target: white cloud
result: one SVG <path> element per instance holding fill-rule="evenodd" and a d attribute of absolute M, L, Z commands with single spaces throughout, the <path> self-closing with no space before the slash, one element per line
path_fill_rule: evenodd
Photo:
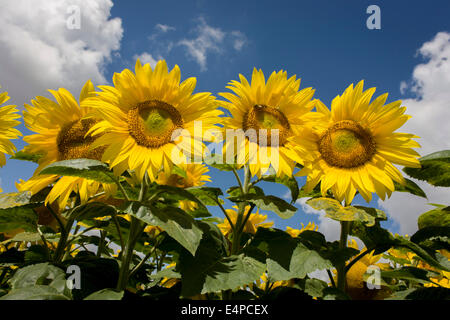
<path fill-rule="evenodd" d="M 450 116 L 450 33 L 440 31 L 431 41 L 424 43 L 418 51 L 419 55 L 426 59 L 426 62 L 418 65 L 414 68 L 412 79 L 407 86 L 406 81 L 399 84 L 404 93 L 407 89 L 416 94 L 416 98 L 403 100 L 403 105 L 407 106 L 407 113 L 413 117 L 398 131 L 412 133 L 421 136 L 418 140 L 422 147 L 419 151 L 422 155 L 445 149 L 450 149 L 450 127 L 448 123 Z M 420 214 L 434 208 L 426 203 L 436 203 L 449 204 L 450 194 L 450 188 L 436 188 L 426 183 L 414 180 L 427 194 L 428 200 L 405 193 L 394 193 L 391 198 L 383 202 L 379 199 L 379 205 L 386 210 L 399 226 L 402 234 L 411 234 L 417 230 L 417 219 Z"/>
<path fill-rule="evenodd" d="M 164 58 L 161 56 L 159 56 L 155 59 L 151 54 L 147 52 L 144 52 L 138 55 L 134 55 L 133 58 L 135 60 L 139 59 L 141 63 L 141 64 L 145 64 L 150 63 L 151 67 L 154 68 L 159 60 L 161 60 Z"/>
<path fill-rule="evenodd" d="M 197 20 L 198 24 L 193 31 L 197 37 L 190 39 L 185 38 L 177 42 L 178 45 L 186 48 L 186 53 L 188 57 L 194 60 L 199 64 L 201 71 L 207 71 L 207 57 L 210 52 L 220 53 L 224 52 L 224 48 L 228 46 L 225 42 L 231 41 L 231 45 L 235 50 L 240 51 L 247 42 L 247 38 L 242 32 L 238 31 L 226 32 L 219 28 L 215 28 L 207 24 L 204 18 L 202 16 Z"/>
<path fill-rule="evenodd" d="M 175 27 L 163 24 L 158 24 L 160 23 L 156 24 L 155 29 L 156 29 L 161 32 L 164 33 L 168 32 L 169 31 L 173 31 L 177 29 Z"/>
<path fill-rule="evenodd" d="M 105 66 L 110 60 L 113 53 L 119 49 L 123 31 L 120 18 L 110 19 L 110 11 L 113 4 L 111 0 L 22 0 L 8 1 L 2 0 L 0 38 L 0 82 L 4 90 L 8 91 L 14 103 L 21 105 L 38 95 L 46 94 L 46 90 L 64 87 L 73 92 L 77 96 L 80 89 L 86 80 L 91 79 L 95 84 L 107 83 L 103 73 Z M 73 13 L 67 10 L 72 6 L 79 6 L 80 18 L 80 29 L 68 29 L 67 22 Z"/>
<path fill-rule="evenodd" d="M 300 205 L 302 210 L 307 214 L 314 214 L 319 215 L 318 219 L 319 221 L 318 225 L 319 227 L 318 231 L 325 235 L 327 241 L 332 241 L 339 240 L 341 227 L 339 222 L 325 216 L 325 212 L 322 210 L 316 210 L 309 206 L 306 202 L 309 198 L 300 198 L 295 202 Z"/>
<path fill-rule="evenodd" d="M 247 37 L 242 32 L 238 31 L 232 31 L 231 34 L 231 36 L 233 40 L 233 46 L 235 50 L 240 51 L 247 42 Z"/>

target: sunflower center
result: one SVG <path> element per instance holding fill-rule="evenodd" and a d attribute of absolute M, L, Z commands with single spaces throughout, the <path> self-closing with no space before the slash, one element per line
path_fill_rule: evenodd
<path fill-rule="evenodd" d="M 171 174 L 168 179 L 167 184 L 167 185 L 182 188 L 186 188 L 191 187 L 194 185 L 188 181 L 183 177 L 176 174 Z"/>
<path fill-rule="evenodd" d="M 150 148 L 156 148 L 171 142 L 172 140 L 172 133 L 177 129 L 183 127 L 183 121 L 179 112 L 176 108 L 171 105 L 161 101 L 155 100 L 151 100 L 140 103 L 128 111 L 128 127 L 130 134 L 136 141 L 140 145 Z"/>
<path fill-rule="evenodd" d="M 289 136 L 290 132 L 290 125 L 285 115 L 279 110 L 275 108 L 263 105 L 255 105 L 244 115 L 243 128 L 246 132 L 249 129 L 255 129 L 259 142 L 263 144 L 267 143 L 269 147 L 272 142 L 272 136 L 279 139 L 278 140 L 279 145 L 283 145 Z"/>
<path fill-rule="evenodd" d="M 104 147 L 101 147 L 91 150 L 90 149 L 91 144 L 96 140 L 92 136 L 85 137 L 86 134 L 93 125 L 97 123 L 97 120 L 91 119 L 81 119 L 72 122 L 62 127 L 57 137 L 58 161 L 64 160 L 84 158 L 100 160 L 105 149 Z"/>
<path fill-rule="evenodd" d="M 345 168 L 353 168 L 361 166 L 372 159 L 376 151 L 376 147 L 375 142 L 371 134 L 354 121 L 350 120 L 344 120 L 338 122 L 328 129 L 322 136 L 319 141 L 319 151 L 326 162 L 331 166 Z"/>

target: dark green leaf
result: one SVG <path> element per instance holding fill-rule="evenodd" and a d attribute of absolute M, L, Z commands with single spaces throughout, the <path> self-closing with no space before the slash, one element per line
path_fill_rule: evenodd
<path fill-rule="evenodd" d="M 297 210 L 297 208 L 291 205 L 282 199 L 275 196 L 269 195 L 265 195 L 247 194 L 241 196 L 228 198 L 230 201 L 237 202 L 246 202 L 253 203 L 257 207 L 262 210 L 271 211 L 275 213 L 279 216 L 284 219 L 289 219 L 294 215 Z"/>
<path fill-rule="evenodd" d="M 262 179 L 264 181 L 276 183 L 285 185 L 286 186 L 290 189 L 291 193 L 291 199 L 292 199 L 291 203 L 295 202 L 298 198 L 299 194 L 299 187 L 297 181 L 294 177 L 290 177 L 286 176 L 282 177 L 278 177 L 275 175 L 271 175 L 269 176 L 263 176 Z"/>
<path fill-rule="evenodd" d="M 95 292 L 91 294 L 83 300 L 121 300 L 124 294 L 124 292 L 122 291 L 118 292 L 114 290 L 110 289 L 102 289 L 102 290 Z"/>
<path fill-rule="evenodd" d="M 41 159 L 43 155 L 41 154 L 33 154 L 25 152 L 23 151 L 24 150 L 16 152 L 14 155 L 12 155 L 10 159 L 26 161 L 35 162 L 33 163 L 38 163 L 40 159 Z"/>
<path fill-rule="evenodd" d="M 65 160 L 53 163 L 44 168 L 39 174 L 51 174 L 63 176 L 73 176 L 87 179 L 105 183 L 114 183 L 115 181 L 114 175 L 112 171 L 110 171 L 108 165 L 100 161 L 95 160 L 91 159 L 84 159 L 80 158 L 80 159 Z"/>
<path fill-rule="evenodd" d="M 423 157 L 418 160 L 420 160 L 421 168 L 407 168 L 407 167 L 403 169 L 408 175 L 414 178 L 425 181 L 435 186 L 450 187 L 450 150 L 444 150 L 442 151 L 436 152 Z"/>
<path fill-rule="evenodd" d="M 205 205 L 215 206 L 219 205 L 216 203 L 220 203 L 223 204 L 223 199 L 222 201 L 219 197 L 223 195 L 223 194 L 220 188 L 204 187 L 193 187 L 191 188 L 185 189 L 195 196 Z"/>
<path fill-rule="evenodd" d="M 405 185 L 401 185 L 400 183 L 394 181 L 395 191 L 402 192 L 407 192 L 420 197 L 427 198 L 427 197 L 424 191 L 413 181 L 409 179 L 405 178 Z"/>
<path fill-rule="evenodd" d="M 450 227 L 450 206 L 443 206 L 429 211 L 422 214 L 418 219 L 418 225 L 419 229 L 435 226 L 438 227 Z"/>
<path fill-rule="evenodd" d="M 189 215 L 180 209 L 166 206 L 161 206 L 157 208 L 153 206 L 141 206 L 137 203 L 132 203 L 128 208 L 126 212 L 150 225 L 160 227 L 176 240 L 192 254 L 194 255 L 202 237 L 202 230 L 197 225 L 196 221 Z"/>

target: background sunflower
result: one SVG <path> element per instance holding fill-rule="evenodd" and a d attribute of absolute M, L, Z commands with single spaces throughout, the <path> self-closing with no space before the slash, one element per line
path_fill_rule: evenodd
<path fill-rule="evenodd" d="M 337 96 L 332 102 L 331 111 L 320 101 L 316 99 L 316 108 L 321 120 L 314 123 L 314 132 L 307 135 L 310 140 L 314 142 L 311 151 L 314 159 L 306 163 L 304 168 L 297 175 L 308 175 L 305 189 L 311 191 L 320 181 L 322 194 L 326 194 L 327 190 L 331 189 L 335 198 L 350 205 L 357 190 L 366 201 L 370 202 L 373 192 L 377 193 L 380 198 L 384 200 L 386 195 L 390 196 L 394 189 L 394 181 L 404 185 L 404 178 L 394 164 L 412 167 L 421 167 L 418 160 L 419 154 L 411 148 L 421 147 L 418 143 L 411 139 L 419 137 L 411 134 L 394 132 L 408 120 L 409 116 L 404 114 L 406 108 L 401 106 L 401 101 L 396 101 L 385 105 L 387 94 L 382 95 L 370 102 L 372 96 L 375 91 L 374 87 L 363 92 L 363 80 L 354 87 L 350 85 L 341 96 Z"/>
<path fill-rule="evenodd" d="M 222 112 L 217 109 L 217 104 L 214 96 L 206 92 L 193 94 L 197 78 L 190 77 L 180 84 L 180 70 L 177 65 L 169 72 L 165 61 L 159 61 L 153 71 L 149 63 L 142 66 L 139 60 L 137 60 L 134 73 L 127 69 L 113 76 L 114 87 L 108 86 L 98 86 L 103 90 L 95 97 L 86 100 L 86 105 L 95 109 L 98 116 L 103 119 L 91 129 L 93 134 L 99 136 L 93 146 L 106 146 L 102 159 L 110 165 L 118 175 L 127 169 L 134 170 L 138 178 L 142 180 L 146 172 L 152 181 L 156 179 L 158 173 L 162 168 L 169 175 L 175 161 L 172 156 L 179 155 L 181 163 L 186 163 L 194 156 L 202 156 L 204 149 L 202 138 L 203 134 L 206 130 L 214 128 L 219 121 L 218 117 Z"/>
<path fill-rule="evenodd" d="M 308 142 L 300 138 L 304 127 L 314 115 L 308 112 L 313 108 L 312 97 L 314 93 L 313 88 L 307 88 L 300 91 L 300 79 L 296 79 L 295 75 L 288 79 L 286 71 L 273 72 L 266 82 L 262 71 L 254 68 L 250 84 L 243 75 L 239 74 L 240 81 L 231 81 L 227 87 L 235 93 L 219 93 L 229 101 L 222 102 L 224 106 L 232 115 L 224 120 L 224 128 L 247 131 L 253 129 L 256 135 L 235 141 L 231 139 L 227 140 L 223 150 L 228 155 L 236 156 L 239 166 L 248 161 L 252 176 L 257 174 L 258 178 L 272 166 L 279 176 L 286 175 L 291 176 L 295 165 L 294 158 L 301 163 L 304 158 L 308 158 Z M 275 138 L 276 144 L 272 146 L 272 138 Z"/>
<path fill-rule="evenodd" d="M 21 122 L 17 120 L 21 116 L 15 112 L 17 112 L 16 106 L 12 105 L 0 107 L 0 167 L 6 164 L 6 159 L 5 154 L 13 154 L 16 149 L 14 145 L 10 140 L 13 139 L 17 139 L 21 134 L 18 130 L 13 127 L 17 126 Z M 0 93 L 0 105 L 8 101 L 10 97 L 9 97 L 7 92 Z M 2 192 L 1 186 L 0 188 L 0 192 Z"/>
<path fill-rule="evenodd" d="M 98 120 L 87 116 L 91 110 L 87 108 L 81 108 L 71 93 L 62 87 L 57 91 L 49 90 L 55 98 L 56 102 L 44 97 L 37 96 L 32 102 L 32 106 L 25 104 L 26 109 L 23 114 L 25 125 L 36 134 L 24 137 L 24 141 L 29 144 L 23 149 L 27 153 L 42 155 L 39 161 L 39 165 L 32 178 L 27 181 L 22 181 L 16 185 L 18 190 L 23 191 L 28 190 L 35 194 L 47 186 L 53 184 L 52 188 L 45 201 L 51 203 L 57 200 L 61 209 L 65 208 L 67 202 L 72 192 L 78 193 L 83 204 L 92 196 L 101 191 L 111 194 L 115 192 L 115 185 L 100 183 L 96 181 L 71 176 L 45 175 L 39 175 L 40 171 L 49 164 L 57 161 L 82 158 L 101 160 L 102 148 L 92 149 L 91 146 L 94 139 L 86 135 L 88 131 Z M 90 96 L 94 95 L 94 86 L 89 80 L 84 86 L 80 94 L 80 103 Z"/>

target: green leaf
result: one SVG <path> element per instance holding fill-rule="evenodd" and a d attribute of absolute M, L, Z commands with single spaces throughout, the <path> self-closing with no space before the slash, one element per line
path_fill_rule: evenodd
<path fill-rule="evenodd" d="M 247 194 L 242 196 L 234 197 L 230 197 L 229 200 L 235 202 L 246 202 L 253 203 L 257 207 L 262 210 L 271 211 L 275 213 L 279 216 L 284 219 L 289 219 L 294 215 L 297 210 L 297 208 L 288 203 L 282 199 L 275 196 L 269 195 L 265 195 Z"/>
<path fill-rule="evenodd" d="M 32 242 L 41 241 L 42 239 L 39 233 L 37 232 L 23 232 L 17 234 L 13 237 L 12 238 L 5 241 L 5 243 L 14 242 Z M 46 240 L 55 242 L 59 240 L 59 235 L 51 233 L 47 233 L 42 235 L 46 238 Z"/>
<path fill-rule="evenodd" d="M 411 193 L 411 194 L 425 198 L 427 198 L 426 194 L 425 193 L 415 182 L 409 179 L 405 178 L 405 185 L 401 185 L 400 183 L 394 181 L 395 191 Z"/>
<path fill-rule="evenodd" d="M 14 289 L 18 289 L 22 288 L 31 287 L 38 285 L 50 285 L 55 282 L 61 280 L 65 280 L 65 272 L 61 269 L 48 263 L 39 263 L 22 268 L 18 269 L 14 276 L 10 280 L 11 287 Z"/>
<path fill-rule="evenodd" d="M 394 245 L 407 248 L 416 254 L 423 260 L 431 266 L 446 271 L 450 272 L 450 264 L 447 259 L 447 261 L 439 261 L 423 248 L 417 244 L 411 241 L 407 240 L 403 238 L 399 238 L 395 239 L 396 244 Z"/>
<path fill-rule="evenodd" d="M 33 209 L 37 205 L 33 204 L 27 204 L 29 205 L 18 206 L 5 209 L 0 209 L 0 232 L 5 232 L 19 228 L 32 232 L 36 231 L 37 226 L 38 216 Z"/>
<path fill-rule="evenodd" d="M 176 240 L 193 255 L 194 255 L 202 237 L 202 230 L 197 225 L 196 221 L 189 215 L 179 208 L 165 206 L 161 206 L 157 208 L 153 206 L 144 206 L 137 203 L 132 203 L 126 210 L 127 213 L 150 225 L 160 227 Z"/>
<path fill-rule="evenodd" d="M 31 197 L 31 192 L 27 191 L 23 191 L 25 192 L 9 193 L 4 193 L 0 194 L 0 209 L 6 209 L 10 208 L 17 207 L 29 204 L 32 196 Z"/>
<path fill-rule="evenodd" d="M 265 264 L 259 260 L 247 255 L 243 254 L 224 257 L 217 253 L 216 248 L 209 246 L 202 246 L 198 253 L 193 257 L 184 255 L 180 257 L 180 270 L 182 277 L 182 296 L 186 297 L 190 297 L 200 293 L 202 294 L 217 291 L 235 289 L 241 286 L 249 284 L 259 279 L 265 270 Z"/>
<path fill-rule="evenodd" d="M 374 254 L 378 254 L 383 252 L 387 250 L 396 244 L 396 240 L 389 231 L 381 227 L 378 221 L 373 226 L 369 227 L 361 222 L 356 221 L 352 223 L 352 227 L 349 234 L 355 236 L 362 240 L 366 247 L 367 248 L 375 248 Z"/>
<path fill-rule="evenodd" d="M 308 248 L 300 241 L 291 237 L 290 235 L 283 231 L 275 229 L 259 228 L 251 244 L 252 247 L 255 247 L 267 254 L 266 260 L 268 272 L 269 280 L 272 281 L 288 280 L 294 278 L 303 278 L 309 273 L 319 269 L 324 269 L 332 267 L 331 261 L 322 257 L 318 251 Z"/>
<path fill-rule="evenodd" d="M 219 204 L 217 203 L 224 204 L 223 200 L 219 198 L 219 197 L 223 195 L 223 193 L 220 188 L 206 187 L 193 187 L 191 188 L 187 188 L 186 190 L 191 193 L 205 205 L 213 206 L 217 206 Z"/>
<path fill-rule="evenodd" d="M 72 211 L 69 211 L 70 215 L 66 216 L 66 218 L 70 218 L 74 220 L 80 221 L 90 219 L 115 215 L 117 213 L 117 209 L 113 206 L 102 202 L 90 202 L 85 204 L 78 207 Z"/>
<path fill-rule="evenodd" d="M 298 199 L 299 198 L 310 198 L 321 197 L 322 195 L 320 187 L 320 184 L 318 184 L 313 190 L 309 191 L 309 192 L 304 189 L 304 185 L 299 191 Z"/>
<path fill-rule="evenodd" d="M 118 292 L 114 290 L 110 289 L 102 289 L 102 290 L 95 292 L 91 294 L 83 300 L 121 300 L 124 294 L 124 292 L 122 291 Z"/>
<path fill-rule="evenodd" d="M 362 222 L 368 226 L 374 226 L 376 219 L 385 219 L 386 215 L 382 211 L 377 209 L 359 206 L 351 206 L 343 207 L 340 202 L 334 199 L 321 197 L 322 198 L 313 198 L 306 201 L 306 203 L 316 210 L 325 210 L 326 216 L 334 220 L 341 221 L 358 221 Z"/>
<path fill-rule="evenodd" d="M 238 186 L 233 186 L 228 189 L 227 192 L 230 196 L 229 198 L 238 197 L 242 195 L 242 192 L 240 187 Z M 248 192 L 246 193 L 260 195 L 264 195 L 264 194 L 263 190 L 259 187 L 255 186 L 250 186 Z"/>
<path fill-rule="evenodd" d="M 425 181 L 435 186 L 450 187 L 450 150 L 443 150 L 430 154 L 419 159 L 422 168 L 410 168 L 406 167 L 402 170 L 410 176 L 417 179 Z"/>
<path fill-rule="evenodd" d="M 415 234 L 411 236 L 410 240 L 415 243 L 418 244 L 427 240 L 434 238 L 445 238 L 450 239 L 450 227 L 432 226 L 430 227 L 423 228 L 419 230 L 418 230 Z"/>
<path fill-rule="evenodd" d="M 285 185 L 286 186 L 290 189 L 291 193 L 291 197 L 292 199 L 291 203 L 295 202 L 298 198 L 299 194 L 299 187 L 297 181 L 294 177 L 290 177 L 286 176 L 282 177 L 278 177 L 275 175 L 271 175 L 269 176 L 262 176 L 262 180 L 264 181 L 276 183 Z"/>
<path fill-rule="evenodd" d="M 41 154 L 33 154 L 25 152 L 23 150 L 15 153 L 10 159 L 26 161 L 35 162 L 33 163 L 38 163 L 40 159 L 41 159 L 43 155 Z"/>
<path fill-rule="evenodd" d="M 236 170 L 238 169 L 236 164 L 229 164 L 223 163 L 225 159 L 223 159 L 223 155 L 219 154 L 212 154 L 206 157 L 205 156 L 204 162 L 208 165 L 222 171 L 231 171 Z"/>
<path fill-rule="evenodd" d="M 381 277 L 386 278 L 407 280 L 425 284 L 432 282 L 428 279 L 431 277 L 436 277 L 439 273 L 429 271 L 424 269 L 417 268 L 415 267 L 405 266 L 400 269 L 389 271 L 381 271 Z"/>
<path fill-rule="evenodd" d="M 441 226 L 442 227 L 450 227 L 450 206 L 443 206 L 429 211 L 422 214 L 418 219 L 418 225 L 419 229 L 435 226 L 437 227 Z"/>
<path fill-rule="evenodd" d="M 16 289 L 12 289 L 9 293 L 1 297 L 0 296 L 0 300 L 69 300 L 71 299 L 54 288 L 49 286 L 41 285 L 37 285 L 35 286 Z"/>
<path fill-rule="evenodd" d="M 91 159 L 84 159 L 80 158 L 80 159 L 65 160 L 53 163 L 44 168 L 39 174 L 51 174 L 63 176 L 73 176 L 87 179 L 92 180 L 99 182 L 106 183 L 115 183 L 115 180 L 113 172 L 109 170 L 108 165 L 100 161 L 95 160 Z"/>

